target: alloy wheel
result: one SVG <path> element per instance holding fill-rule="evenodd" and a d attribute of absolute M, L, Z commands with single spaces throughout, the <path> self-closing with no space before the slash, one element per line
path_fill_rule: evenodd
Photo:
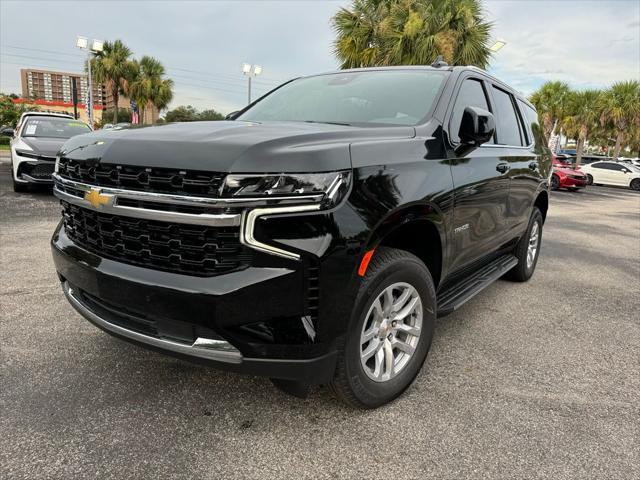
<path fill-rule="evenodd" d="M 527 252 L 526 263 L 527 269 L 530 269 L 532 267 L 535 260 L 539 244 L 539 230 L 540 232 L 539 225 L 537 221 L 533 223 L 531 230 Z"/>
<path fill-rule="evenodd" d="M 420 338 L 423 316 L 422 302 L 419 294 L 413 286 L 407 283 L 399 282 L 386 287 L 378 296 L 371 305 L 368 311 L 363 325 L 360 342 L 360 352 L 362 368 L 368 377 L 377 382 L 385 382 L 397 376 L 407 365 L 415 352 Z"/>

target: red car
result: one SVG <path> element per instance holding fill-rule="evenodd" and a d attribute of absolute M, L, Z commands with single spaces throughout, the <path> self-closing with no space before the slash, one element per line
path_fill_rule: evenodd
<path fill-rule="evenodd" d="M 563 188 L 573 191 L 586 187 L 587 183 L 587 177 L 585 174 L 574 168 L 574 164 L 571 157 L 564 155 L 553 155 L 553 171 L 551 179 L 551 186 L 552 190 L 556 190 Z"/>

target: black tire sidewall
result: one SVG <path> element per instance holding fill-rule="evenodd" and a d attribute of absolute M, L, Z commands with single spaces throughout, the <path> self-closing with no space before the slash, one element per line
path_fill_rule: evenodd
<path fill-rule="evenodd" d="M 405 258 L 391 263 L 366 282 L 358 296 L 344 350 L 346 371 L 351 388 L 359 401 L 365 406 L 372 408 L 391 401 L 409 387 L 419 372 L 425 360 L 431 344 L 435 322 L 436 300 L 432 279 L 426 267 L 417 259 Z M 361 349 L 360 340 L 363 324 L 371 304 L 385 288 L 397 282 L 409 283 L 417 290 L 421 298 L 423 310 L 423 316 L 420 339 L 415 351 L 409 362 L 397 376 L 385 382 L 375 382 L 366 375 L 361 364 L 360 355 Z"/>
<path fill-rule="evenodd" d="M 630 187 L 631 189 L 636 191 L 640 191 L 640 178 L 634 178 L 630 183 Z"/>
<path fill-rule="evenodd" d="M 587 184 L 589 185 L 593 185 L 593 179 L 592 175 L 588 174 L 587 175 Z"/>
<path fill-rule="evenodd" d="M 552 174 L 551 185 L 551 189 L 554 190 L 558 190 L 560 187 L 560 180 L 558 176 L 554 174 L 553 176 Z"/>

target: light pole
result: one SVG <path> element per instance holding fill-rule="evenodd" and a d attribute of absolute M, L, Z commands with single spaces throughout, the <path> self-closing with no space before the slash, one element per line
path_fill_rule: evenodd
<path fill-rule="evenodd" d="M 87 62 L 88 76 L 88 91 L 87 98 L 89 122 L 92 129 L 94 125 L 93 110 L 93 98 L 91 65 L 92 55 L 103 51 L 103 41 L 94 39 L 90 47 L 89 46 L 88 38 L 79 36 L 78 35 L 76 45 L 77 47 L 88 52 Z"/>
<path fill-rule="evenodd" d="M 242 73 L 248 77 L 248 104 L 252 103 L 251 102 L 251 83 L 252 77 L 260 75 L 262 72 L 262 67 L 258 65 L 252 65 L 245 63 L 242 66 Z"/>

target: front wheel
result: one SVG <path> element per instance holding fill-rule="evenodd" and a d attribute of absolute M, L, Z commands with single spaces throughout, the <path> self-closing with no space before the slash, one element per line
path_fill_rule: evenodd
<path fill-rule="evenodd" d="M 523 282 L 528 281 L 533 274 L 538 260 L 542 237 L 543 218 L 539 209 L 534 207 L 531 215 L 529 224 L 527 229 L 515 248 L 514 253 L 518 260 L 518 264 L 513 269 L 507 273 L 506 278 L 514 281 Z"/>
<path fill-rule="evenodd" d="M 394 399 L 407 389 L 416 377 L 424 362 L 431 343 L 436 315 L 436 300 L 434 284 L 430 273 L 422 261 L 410 253 L 399 249 L 380 247 L 376 251 L 360 286 L 351 319 L 351 323 L 344 341 L 339 350 L 339 357 L 335 376 L 330 385 L 336 394 L 347 403 L 358 408 L 376 408 Z"/>
<path fill-rule="evenodd" d="M 551 179 L 551 189 L 554 190 L 554 191 L 559 189 L 560 187 L 560 180 L 558 176 L 554 174 Z"/>
<path fill-rule="evenodd" d="M 630 187 L 631 189 L 636 191 L 640 191 L 640 178 L 635 178 L 637 179 L 633 179 L 630 183 Z"/>
<path fill-rule="evenodd" d="M 593 178 L 591 174 L 587 174 L 587 185 L 593 185 Z"/>

